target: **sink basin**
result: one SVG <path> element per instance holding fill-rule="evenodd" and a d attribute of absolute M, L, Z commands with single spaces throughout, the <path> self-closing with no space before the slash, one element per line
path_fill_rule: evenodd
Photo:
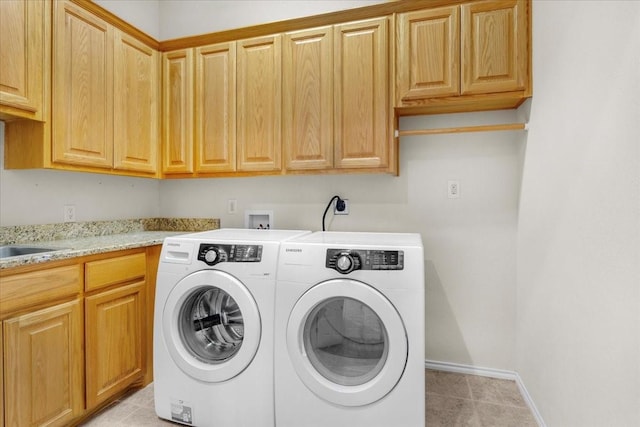
<path fill-rule="evenodd" d="M 18 256 L 36 254 L 41 253 L 52 252 L 62 250 L 62 248 L 55 248 L 34 246 L 22 245 L 7 245 L 5 246 L 0 246 L 0 258 L 4 258 Z"/>

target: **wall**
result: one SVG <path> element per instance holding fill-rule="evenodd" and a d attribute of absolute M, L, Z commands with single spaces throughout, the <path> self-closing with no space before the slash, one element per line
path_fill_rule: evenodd
<path fill-rule="evenodd" d="M 129 0 L 125 1 L 119 0 L 95 0 L 94 2 L 108 10 L 114 14 L 157 40 L 160 40 L 161 35 L 160 6 L 160 0 Z"/>
<path fill-rule="evenodd" d="M 270 0 L 216 0 L 212 1 L 190 0 L 163 0 L 160 10 L 160 39 L 165 40 L 194 35 L 243 27 L 294 18 L 319 14 L 382 3 L 390 0 L 320 0 L 308 1 L 292 0 L 288 1 Z M 115 1 L 111 0 L 101 0 L 105 3 Z"/>
<path fill-rule="evenodd" d="M 158 40 L 165 40 L 254 25 L 360 7 L 386 2 L 391 0 L 322 0 L 308 1 L 292 0 L 288 1 L 266 0 L 208 0 L 153 0 L 93 0 L 98 4 Z"/>
<path fill-rule="evenodd" d="M 321 230 L 324 208 L 334 194 L 349 199 L 349 216 L 327 215 L 326 227 L 331 230 L 420 232 L 425 246 L 426 268 L 426 359 L 510 370 L 514 370 L 515 316 L 515 255 L 517 212 L 524 132 L 491 133 L 402 138 L 400 150 L 400 176 L 368 175 L 302 176 L 184 180 L 166 180 L 161 183 L 161 213 L 168 216 L 220 216 L 222 227 L 244 227 L 244 210 L 273 210 L 275 228 Z M 416 117 L 402 119 L 402 129 L 448 126 L 455 120 L 470 124 L 514 121 L 513 111 L 443 117 Z M 459 199 L 447 199 L 447 181 L 451 179 L 459 180 L 461 195 Z M 228 199 L 237 199 L 238 213 L 231 215 L 226 211 Z"/>
<path fill-rule="evenodd" d="M 47 170 L 6 170 L 0 165 L 0 226 L 58 223 L 63 222 L 63 205 L 75 205 L 77 220 L 84 221 L 155 217 L 159 216 L 159 180 L 123 177 L 105 175 Z M 4 159 L 4 122 L 0 122 L 0 159 Z"/>
<path fill-rule="evenodd" d="M 535 1 L 533 10 L 534 32 L 534 96 L 531 108 L 531 128 L 527 141 L 518 230 L 517 351 L 516 368 L 548 426 L 640 426 L 640 78 L 640 2 Z"/>

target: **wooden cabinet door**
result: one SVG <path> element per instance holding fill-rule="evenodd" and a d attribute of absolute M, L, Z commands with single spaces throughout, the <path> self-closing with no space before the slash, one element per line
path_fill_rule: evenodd
<path fill-rule="evenodd" d="M 398 15 L 397 40 L 397 89 L 398 105 L 407 100 L 446 96 L 455 96 L 459 94 L 460 80 L 459 69 L 460 61 L 459 10 L 458 6 L 453 6 L 405 13 Z"/>
<path fill-rule="evenodd" d="M 335 168 L 377 168 L 387 166 L 389 158 L 389 145 L 388 124 L 390 111 L 389 90 L 388 18 L 380 18 L 334 26 L 334 42 L 335 134 L 334 140 L 335 148 Z"/>
<path fill-rule="evenodd" d="M 528 78 L 527 19 L 526 0 L 510 0 L 508 1 L 493 1 L 477 2 L 461 5 L 462 49 L 461 53 L 462 73 L 462 86 L 461 91 L 463 95 L 524 90 Z"/>
<path fill-rule="evenodd" d="M 5 423 L 10 426 L 32 426 L 37 425 L 60 426 L 69 425 L 71 420 L 80 415 L 84 409 L 83 392 L 83 341 L 82 304 L 79 299 L 4 321 Z"/>
<path fill-rule="evenodd" d="M 111 168 L 113 164 L 113 28 L 92 14 L 70 2 L 55 1 L 54 6 L 54 18 L 56 22 L 54 26 L 53 65 L 53 109 L 55 113 L 53 123 L 53 145 L 52 156 L 54 162 L 103 168 Z"/>
<path fill-rule="evenodd" d="M 144 325 L 143 315 L 145 308 L 145 282 L 138 282 L 133 284 L 100 293 L 86 298 L 86 385 L 87 409 L 91 409 L 123 390 L 143 376 L 143 340 Z"/>
<path fill-rule="evenodd" d="M 162 116 L 163 128 L 162 142 L 163 148 L 163 170 L 164 174 L 179 173 L 193 173 L 193 98 L 194 94 L 193 81 L 193 49 L 184 49 L 163 54 L 163 112 Z"/>
<path fill-rule="evenodd" d="M 275 35 L 239 41 L 237 45 L 237 130 L 238 171 L 277 171 L 281 169 L 281 100 L 282 96 L 281 71 L 281 35 Z"/>
<path fill-rule="evenodd" d="M 154 174 L 158 169 L 158 151 L 160 94 L 159 89 L 159 69 L 158 52 L 123 32 L 115 29 L 114 47 L 115 51 L 114 58 L 114 169 L 129 170 Z"/>
<path fill-rule="evenodd" d="M 329 26 L 320 28 L 284 34 L 283 51 L 283 85 L 282 132 L 285 157 L 285 169 L 290 170 L 327 169 L 333 167 L 333 28 Z"/>
<path fill-rule="evenodd" d="M 48 60 L 50 50 L 47 44 L 49 40 L 51 2 L 43 0 L 2 0 L 0 4 L 0 119 L 5 115 L 29 118 L 42 121 L 47 119 L 43 112 L 46 108 L 45 99 L 45 90 L 49 90 L 48 77 L 50 72 Z"/>
<path fill-rule="evenodd" d="M 230 42 L 195 48 L 195 55 L 195 149 L 195 172 L 224 172 L 235 171 L 236 166 L 236 42 Z"/>

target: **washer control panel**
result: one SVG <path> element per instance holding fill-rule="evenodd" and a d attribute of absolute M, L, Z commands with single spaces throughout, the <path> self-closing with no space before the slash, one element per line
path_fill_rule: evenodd
<path fill-rule="evenodd" d="M 326 268 L 333 269 L 344 275 L 356 270 L 402 270 L 404 267 L 404 251 L 374 250 L 369 250 L 331 249 L 327 249 L 326 258 Z"/>
<path fill-rule="evenodd" d="M 262 245 L 243 245 L 221 244 L 213 244 L 201 243 L 199 249 L 197 259 L 204 262 L 208 265 L 212 266 L 222 262 L 260 262 L 262 255 Z"/>

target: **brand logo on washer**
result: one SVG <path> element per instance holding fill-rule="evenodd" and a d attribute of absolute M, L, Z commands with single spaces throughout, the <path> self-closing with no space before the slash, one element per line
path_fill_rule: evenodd
<path fill-rule="evenodd" d="M 286 252 L 302 253 L 304 251 L 300 248 L 286 248 L 285 251 Z"/>

